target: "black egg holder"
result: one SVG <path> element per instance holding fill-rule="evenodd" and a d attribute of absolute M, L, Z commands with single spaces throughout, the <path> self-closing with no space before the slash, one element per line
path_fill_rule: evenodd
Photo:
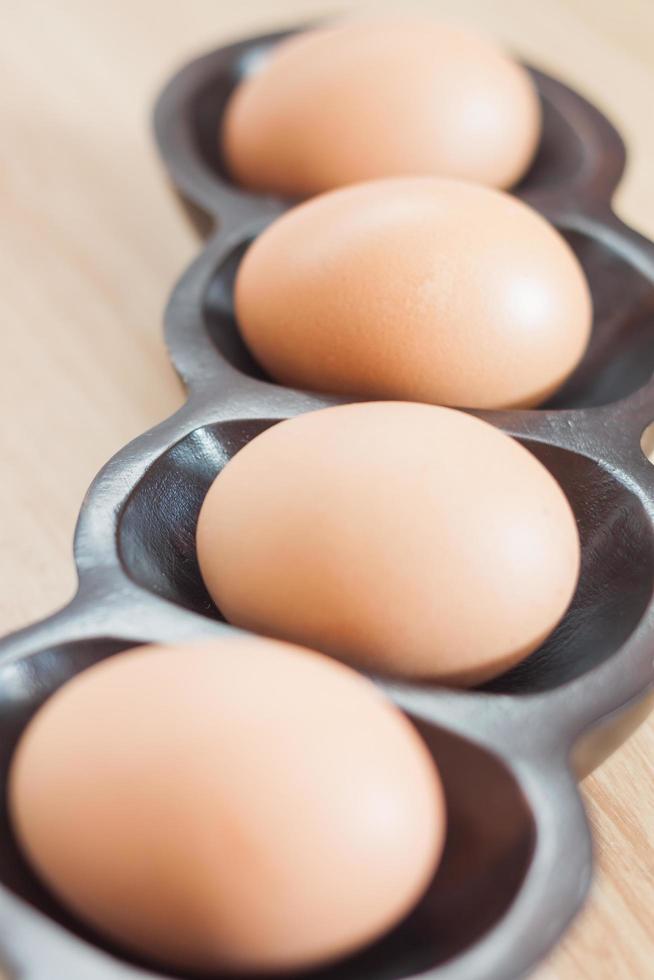
<path fill-rule="evenodd" d="M 596 307 L 591 343 L 583 362 L 550 404 L 539 410 L 476 413 L 524 443 L 560 481 L 576 514 L 582 543 L 582 573 L 573 605 L 554 635 L 522 664 L 479 690 L 461 691 L 378 678 L 379 685 L 414 720 L 438 762 L 446 790 L 449 829 L 443 861 L 424 900 L 399 927 L 367 951 L 315 974 L 325 980 L 396 980 L 426 976 L 441 980 L 509 980 L 526 974 L 553 946 L 583 902 L 591 876 L 591 840 L 576 782 L 624 739 L 645 715 L 652 699 L 654 644 L 654 471 L 641 449 L 641 435 L 654 416 L 654 245 L 624 225 L 611 211 L 610 200 L 625 165 L 624 147 L 617 133 L 596 109 L 564 85 L 534 71 L 544 110 L 544 136 L 535 164 L 516 192 L 553 222 L 568 239 L 586 270 Z M 181 641 L 230 633 L 202 584 L 194 552 L 195 525 L 203 495 L 225 462 L 254 435 L 282 419 L 341 400 L 277 386 L 264 376 L 241 343 L 232 313 L 232 279 L 247 243 L 289 203 L 237 189 L 224 174 L 217 138 L 224 104 L 235 83 L 282 35 L 271 35 L 224 47 L 186 66 L 165 88 L 155 110 L 156 136 L 165 165 L 190 216 L 206 238 L 203 251 L 177 284 L 166 312 L 166 335 L 171 357 L 188 390 L 188 401 L 175 415 L 122 449 L 97 475 L 82 505 L 74 543 L 80 590 L 66 608 L 0 642 L 0 759 L 4 778 L 21 730 L 36 709 L 65 681 L 94 662 L 140 643 Z M 9 976 L 29 980 L 161 980 L 165 975 L 126 957 L 74 921 L 39 885 L 16 849 L 3 802 L 0 847 L 0 958 Z"/>

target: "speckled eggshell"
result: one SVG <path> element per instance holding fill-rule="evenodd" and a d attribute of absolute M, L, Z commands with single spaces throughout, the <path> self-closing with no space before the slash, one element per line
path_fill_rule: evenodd
<path fill-rule="evenodd" d="M 182 975 L 291 971 L 341 957 L 376 938 L 408 912 L 429 883 L 442 848 L 445 824 L 442 790 L 432 759 L 414 727 L 371 683 L 344 666 L 312 652 L 257 637 L 223 636 L 201 645 L 139 648 L 113 657 L 77 675 L 45 703 L 26 728 L 11 764 L 8 803 L 16 836 L 33 868 L 64 904 L 101 935 Z"/>
<path fill-rule="evenodd" d="M 418 404 L 384 402 L 331 407 L 284 421 L 258 435 L 231 459 L 210 488 L 202 506 L 197 533 L 198 556 L 204 581 L 220 610 L 232 623 L 258 632 L 302 643 L 365 669 L 408 678 L 428 678 L 450 685 L 476 685 L 505 671 L 540 645 L 562 618 L 576 588 L 581 552 L 575 519 L 564 493 L 546 468 L 523 446 L 486 422 L 454 410 Z"/>
<path fill-rule="evenodd" d="M 538 146 L 541 129 L 540 101 L 529 74 L 494 43 L 463 29 L 426 18 L 384 19 L 339 24 L 303 33 L 277 45 L 261 69 L 239 83 L 227 107 L 222 133 L 223 150 L 229 171 L 245 187 L 292 196 L 305 196 L 364 179 L 405 174 L 431 174 L 463 178 L 491 186 L 509 188 L 525 173 Z"/>
<path fill-rule="evenodd" d="M 322 195 L 284 214 L 253 242 L 239 267 L 235 289 L 235 309 L 242 336 L 257 360 L 273 378 L 289 386 L 370 398 L 394 398 L 471 408 L 531 407 L 545 401 L 567 378 L 583 356 L 590 334 L 592 307 L 588 285 L 578 261 L 561 235 L 533 209 L 504 193 L 456 181 L 434 178 L 398 178 L 361 184 Z"/>

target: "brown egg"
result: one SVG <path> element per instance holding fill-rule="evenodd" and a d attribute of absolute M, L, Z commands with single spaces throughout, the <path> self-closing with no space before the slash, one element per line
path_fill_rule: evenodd
<path fill-rule="evenodd" d="M 278 45 L 260 71 L 241 81 L 228 103 L 222 134 L 223 149 L 230 172 L 248 188 L 302 197 L 364 179 L 408 174 L 431 174 L 464 178 L 491 186 L 510 187 L 526 172 L 539 142 L 541 126 L 540 102 L 529 74 L 491 42 L 461 29 L 426 18 L 345 23 L 300 34 Z"/>
<path fill-rule="evenodd" d="M 559 387 L 581 359 L 589 338 L 592 311 L 588 286 L 578 261 L 560 234 L 536 212 L 503 192 L 439 178 L 399 178 L 353 186 L 326 194 L 284 214 L 255 240 L 239 266 L 235 294 L 236 314 L 244 339 L 258 361 L 276 380 L 291 386 L 371 398 L 395 398 L 472 408 L 528 407 L 542 402 Z"/>
<path fill-rule="evenodd" d="M 563 492 L 548 471 L 527 449 L 489 424 L 455 410 L 415 404 L 385 402 L 334 407 L 293 418 L 263 432 L 233 457 L 211 486 L 201 509 L 197 534 L 198 556 L 205 584 L 224 615 L 236 625 L 309 645 L 360 667 L 411 678 L 431 678 L 450 685 L 476 685 L 504 671 L 538 647 L 561 619 L 575 590 L 581 553 L 574 516 Z"/>
<path fill-rule="evenodd" d="M 181 972 L 268 972 L 300 969 L 347 954 L 392 927 L 415 904 L 431 878 L 442 847 L 445 815 L 441 786 L 428 750 L 411 724 L 367 679 L 315 653 L 269 640 L 236 635 L 197 645 L 140 648 L 111 658 L 79 674 L 45 703 L 26 729 L 10 766 L 9 810 L 19 842 L 37 874 L 69 908 L 101 934 L 146 957 Z"/>

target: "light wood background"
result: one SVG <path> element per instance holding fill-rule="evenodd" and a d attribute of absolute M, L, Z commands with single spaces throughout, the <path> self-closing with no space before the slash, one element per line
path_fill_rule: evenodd
<path fill-rule="evenodd" d="M 111 0 L 3 0 L 0 36 L 0 372 L 2 478 L 0 482 L 0 633 L 13 630 L 52 610 L 74 592 L 71 541 L 78 505 L 94 473 L 121 445 L 178 407 L 183 396 L 162 343 L 161 314 L 168 291 L 199 247 L 173 202 L 152 144 L 148 118 L 153 97 L 168 74 L 191 55 L 226 39 L 332 12 L 386 8 L 386 4 L 276 0 Z M 435 0 L 421 4 L 402 3 L 469 21 L 509 43 L 524 56 L 567 80 L 605 109 L 623 132 L 630 150 L 629 170 L 616 200 L 622 217 L 654 237 L 654 2 L 648 0 Z M 536 973 L 538 980 L 644 980 L 654 977 L 654 720 L 650 722 L 583 787 L 597 842 L 598 874 L 591 900 L 558 950 Z"/>

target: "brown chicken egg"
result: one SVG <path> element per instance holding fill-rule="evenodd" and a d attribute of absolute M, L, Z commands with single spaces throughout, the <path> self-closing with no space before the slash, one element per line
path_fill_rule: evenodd
<path fill-rule="evenodd" d="M 565 495 L 547 469 L 523 446 L 486 422 L 454 410 L 420 404 L 382 402 L 332 407 L 286 420 L 261 433 L 234 456 L 214 481 L 202 505 L 197 532 L 198 559 L 205 583 L 220 610 L 232 623 L 262 633 L 306 644 L 362 668 L 410 678 L 431 678 L 450 685 L 477 685 L 510 668 L 541 644 L 566 612 L 577 583 L 581 555 L 576 522 Z"/>
<path fill-rule="evenodd" d="M 442 789 L 430 754 L 414 727 L 370 682 L 344 666 L 315 653 L 270 640 L 233 634 L 195 645 L 140 648 L 112 657 L 74 677 L 51 697 L 28 724 L 11 763 L 8 804 L 17 839 L 36 873 L 65 905 L 99 933 L 135 953 L 185 975 L 292 971 L 314 966 L 352 952 L 396 924 L 418 900 L 431 879 L 442 848 L 445 822 Z"/>
<path fill-rule="evenodd" d="M 526 172 L 539 143 L 541 127 L 540 101 L 529 74 L 494 43 L 462 29 L 426 18 L 382 19 L 338 24 L 305 32 L 278 44 L 260 70 L 240 82 L 228 103 L 222 131 L 223 150 L 229 171 L 245 187 L 292 196 L 305 196 L 361 180 L 405 174 L 430 174 L 457 177 L 496 187 L 510 187 Z"/>
<path fill-rule="evenodd" d="M 533 209 L 506 194 L 470 184 L 436 178 L 397 178 L 351 186 L 320 196 L 284 214 L 252 243 L 238 270 L 235 289 L 235 309 L 242 336 L 256 359 L 273 378 L 287 385 L 358 397 L 402 399 L 471 408 L 531 407 L 543 401 L 557 389 L 579 362 L 589 339 L 592 312 L 589 288 L 577 259 L 560 234 Z"/>

